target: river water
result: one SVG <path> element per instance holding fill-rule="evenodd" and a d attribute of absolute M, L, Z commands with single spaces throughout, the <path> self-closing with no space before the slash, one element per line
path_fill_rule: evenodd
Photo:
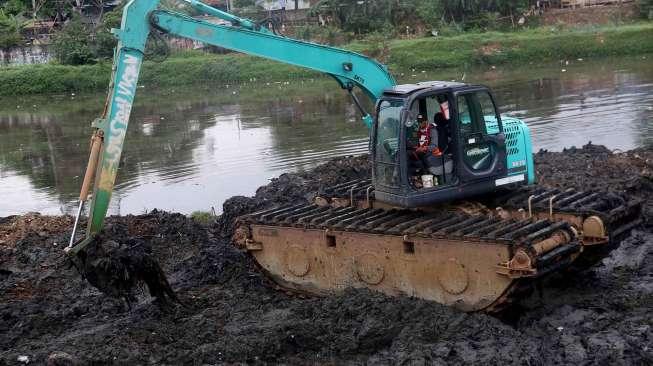
<path fill-rule="evenodd" d="M 200 85 L 174 90 L 140 90 L 132 114 L 117 183 L 110 209 L 111 214 L 138 214 L 154 208 L 187 213 L 197 210 L 221 210 L 222 202 L 233 195 L 252 195 L 257 188 L 282 173 L 307 169 L 331 157 L 365 153 L 367 149 L 367 133 L 347 95 L 330 79 L 270 83 L 253 82 L 246 85 Z M 432 73 L 416 70 L 411 75 L 401 75 L 402 82 L 429 80 L 462 80 L 487 84 L 493 88 L 503 112 L 521 118 L 530 126 L 535 149 L 558 150 L 591 142 L 622 150 L 653 145 L 653 64 L 649 56 L 648 57 L 564 61 L 547 66 L 501 67 L 463 72 Z M 87 157 L 91 121 L 102 112 L 104 94 L 72 95 L 4 98 L 0 101 L 0 216 L 36 211 L 49 214 L 73 213 Z"/>

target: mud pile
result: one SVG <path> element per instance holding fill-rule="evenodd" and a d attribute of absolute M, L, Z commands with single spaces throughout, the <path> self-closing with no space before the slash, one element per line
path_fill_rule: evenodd
<path fill-rule="evenodd" d="M 653 149 L 641 148 L 625 152 L 614 153 L 602 145 L 592 145 L 591 143 L 579 149 L 573 147 L 560 153 L 553 153 L 543 150 L 535 154 L 536 175 L 539 184 L 554 187 L 575 188 L 581 190 L 615 191 L 622 192 L 646 201 L 645 210 L 645 216 L 648 220 L 649 225 L 653 224 Z"/>
<path fill-rule="evenodd" d="M 249 363 L 326 364 L 526 364 L 535 365 L 593 363 L 646 364 L 653 362 L 653 284 L 653 236 L 649 228 L 638 231 L 600 265 L 569 278 L 553 278 L 543 285 L 542 296 L 535 294 L 502 320 L 482 314 L 467 314 L 433 303 L 407 298 L 391 298 L 368 291 L 351 291 L 329 298 L 299 297 L 279 290 L 258 272 L 251 259 L 231 246 L 228 239 L 235 216 L 271 205 L 308 199 L 323 187 L 370 175 L 366 157 L 337 159 L 306 174 L 285 174 L 259 190 L 253 198 L 235 197 L 224 203 L 224 214 L 211 226 L 203 226 L 182 215 L 155 211 L 145 215 L 108 218 L 108 232 L 117 243 L 140 240 L 158 260 L 184 306 L 162 308 L 143 295 L 130 311 L 123 302 L 105 296 L 81 280 L 74 268 L 68 267 L 61 249 L 67 239 L 69 218 L 30 215 L 0 219 L 0 365 L 18 364 L 18 356 L 26 356 L 34 363 L 45 363 L 49 355 L 67 362 L 133 364 L 215 364 L 241 362 Z M 541 184 L 586 187 L 591 184 L 628 193 L 648 201 L 646 208 L 651 213 L 651 186 L 650 173 L 653 150 L 639 150 L 615 155 L 600 147 L 589 146 L 560 153 L 539 152 L 536 156 Z M 39 220 L 40 225 L 28 225 L 27 220 Z"/>

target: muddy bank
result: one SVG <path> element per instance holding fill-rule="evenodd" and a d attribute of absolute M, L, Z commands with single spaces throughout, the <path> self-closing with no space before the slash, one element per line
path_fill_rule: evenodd
<path fill-rule="evenodd" d="M 68 267 L 61 249 L 67 239 L 71 218 L 30 215 L 0 219 L 0 365 L 18 364 L 18 356 L 27 356 L 33 363 L 42 364 L 54 352 L 65 352 L 80 363 L 159 364 L 285 363 L 290 364 L 530 364 L 650 364 L 653 360 L 653 318 L 649 315 L 653 304 L 653 238 L 650 227 L 639 230 L 600 265 L 571 278 L 547 280 L 541 294 L 535 293 L 503 320 L 481 314 L 467 314 L 433 303 L 407 298 L 391 298 L 367 291 L 352 291 L 330 298 L 297 297 L 279 290 L 257 271 L 251 260 L 230 245 L 231 221 L 238 215 L 274 204 L 305 200 L 326 186 L 370 175 L 366 157 L 337 159 L 306 174 L 285 174 L 259 190 L 254 198 L 235 197 L 225 202 L 224 215 L 207 228 L 182 215 L 155 211 L 145 215 L 109 218 L 108 232 L 117 243 L 138 239 L 160 262 L 177 294 L 186 305 L 163 310 L 143 295 L 130 312 L 123 303 L 103 295 L 81 280 L 74 269 Z M 653 149 L 614 154 L 601 147 L 589 146 L 560 153 L 541 152 L 535 155 L 541 184 L 601 188 L 627 192 L 648 201 L 645 206 L 650 219 L 652 188 Z"/>

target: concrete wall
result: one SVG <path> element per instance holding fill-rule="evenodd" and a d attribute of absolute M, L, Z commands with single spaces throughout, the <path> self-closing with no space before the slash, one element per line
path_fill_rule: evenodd
<path fill-rule="evenodd" d="M 14 66 L 28 64 L 39 64 L 46 63 L 51 60 L 53 56 L 49 45 L 31 45 L 33 46 L 14 47 L 7 49 L 0 49 L 0 67 L 7 66 Z"/>

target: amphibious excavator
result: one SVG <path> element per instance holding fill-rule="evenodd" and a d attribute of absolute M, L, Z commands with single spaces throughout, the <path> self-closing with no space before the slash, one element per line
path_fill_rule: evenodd
<path fill-rule="evenodd" d="M 331 76 L 351 96 L 370 132 L 371 177 L 322 189 L 315 201 L 271 208 L 239 218 L 233 243 L 252 255 L 263 271 L 284 288 L 316 294 L 327 294 L 361 286 L 393 295 L 413 296 L 446 304 L 467 311 L 499 311 L 530 288 L 534 281 L 550 273 L 594 263 L 613 248 L 639 223 L 641 204 L 612 193 L 536 187 L 529 129 L 523 121 L 499 114 L 493 94 L 487 87 L 454 82 L 432 81 L 398 85 L 385 66 L 359 53 L 284 37 L 263 24 L 247 20 L 195 0 L 184 1 L 198 12 L 222 19 L 225 24 L 217 24 L 159 7 L 159 0 L 132 0 L 124 6 L 121 28 L 112 30 L 118 39 L 109 94 L 102 117 L 94 121 L 90 157 L 79 198 L 80 202 L 67 253 L 77 255 L 94 242 L 102 229 L 120 161 L 123 144 L 148 36 L 153 33 L 183 37 L 236 51 L 318 71 Z M 420 167 L 412 143 L 420 120 L 436 121 L 438 148 L 433 150 L 429 168 Z M 75 242 L 75 232 L 93 181 L 93 189 L 86 235 Z M 359 88 L 375 103 L 373 116 L 366 112 L 354 93 Z"/>

